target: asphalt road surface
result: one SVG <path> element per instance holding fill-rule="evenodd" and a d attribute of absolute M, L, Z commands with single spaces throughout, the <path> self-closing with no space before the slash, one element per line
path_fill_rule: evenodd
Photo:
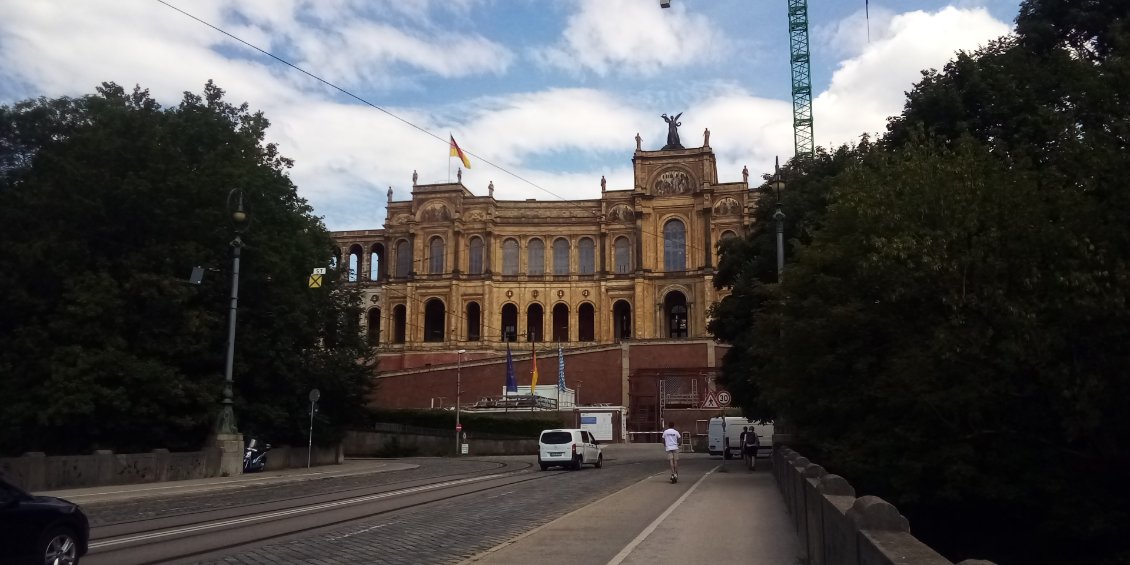
<path fill-rule="evenodd" d="M 258 481 L 251 475 L 219 485 L 191 486 L 173 494 L 162 488 L 147 496 L 108 497 L 82 503 L 92 520 L 91 548 L 84 565 L 163 563 L 237 564 L 242 563 L 530 563 L 664 563 L 691 562 L 794 563 L 795 541 L 766 461 L 759 472 L 746 472 L 738 461 L 725 462 L 730 474 L 716 471 L 723 461 L 700 454 L 683 454 L 679 484 L 667 482 L 666 462 L 658 445 L 608 445 L 603 469 L 587 467 L 579 471 L 538 470 L 534 456 L 448 459 L 427 458 L 374 462 L 371 472 L 284 482 Z M 726 527 L 753 528 L 768 531 L 768 536 L 749 536 L 756 543 L 727 544 L 723 550 L 702 535 L 703 516 L 725 517 Z M 752 550 L 774 560 L 746 559 Z"/>

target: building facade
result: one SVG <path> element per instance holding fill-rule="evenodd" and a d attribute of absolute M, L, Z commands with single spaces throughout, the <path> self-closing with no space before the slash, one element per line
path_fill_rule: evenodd
<path fill-rule="evenodd" d="M 565 349 L 613 344 L 630 340 L 706 340 L 709 307 L 723 296 L 712 286 L 719 240 L 743 235 L 750 221 L 754 195 L 745 171 L 733 175 L 741 179 L 722 183 L 707 136 L 702 147 L 644 151 L 638 142 L 633 156 L 634 186 L 619 190 L 607 189 L 602 177 L 600 199 L 561 201 L 496 201 L 492 183 L 484 197 L 474 193 L 461 183 L 413 184 L 411 200 L 393 201 L 390 187 L 387 218 L 382 229 L 333 232 L 340 251 L 340 264 L 350 269 L 349 280 L 363 288 L 365 311 L 362 322 L 366 334 L 379 345 L 382 369 L 421 367 L 457 349 L 484 356 L 503 353 L 511 342 L 561 344 Z"/>

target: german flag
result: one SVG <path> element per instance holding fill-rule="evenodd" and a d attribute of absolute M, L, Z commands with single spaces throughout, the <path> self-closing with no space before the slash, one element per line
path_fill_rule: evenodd
<path fill-rule="evenodd" d="M 461 161 L 464 167 L 468 169 L 472 167 L 467 157 L 457 144 L 452 135 L 450 138 L 450 157 L 458 157 Z"/>

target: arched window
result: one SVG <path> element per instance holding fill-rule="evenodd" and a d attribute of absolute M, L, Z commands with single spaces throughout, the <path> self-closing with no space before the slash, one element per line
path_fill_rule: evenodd
<path fill-rule="evenodd" d="M 627 301 L 619 300 L 613 306 L 613 334 L 615 339 L 620 340 L 632 339 L 632 319 L 631 306 Z"/>
<path fill-rule="evenodd" d="M 467 335 L 467 341 L 479 341 L 482 339 L 481 330 L 481 310 L 478 302 L 469 302 L 466 309 Z"/>
<path fill-rule="evenodd" d="M 367 328 L 368 344 L 375 345 L 379 343 L 380 337 L 381 312 L 380 308 L 372 308 L 368 310 Z"/>
<path fill-rule="evenodd" d="M 445 267 L 445 241 L 439 236 L 431 238 L 429 246 L 429 273 L 434 274 L 443 274 Z"/>
<path fill-rule="evenodd" d="M 630 240 L 626 237 L 617 237 L 614 243 L 614 265 L 616 273 L 628 273 L 632 271 L 633 267 L 631 257 Z"/>
<path fill-rule="evenodd" d="M 736 233 L 731 230 L 727 230 L 722 232 L 720 236 L 720 240 L 723 241 L 736 237 Z"/>
<path fill-rule="evenodd" d="M 398 277 L 408 277 L 412 270 L 412 257 L 411 246 L 407 240 L 399 240 L 396 245 L 396 272 L 393 274 Z"/>
<path fill-rule="evenodd" d="M 469 250 L 470 248 L 468 270 L 470 275 L 481 275 L 483 272 L 483 248 L 484 246 L 482 238 L 475 236 L 470 239 Z"/>
<path fill-rule="evenodd" d="M 686 270 L 686 248 L 685 227 L 682 221 L 676 219 L 672 219 L 665 223 L 663 230 L 664 240 L 664 270 L 667 272 L 677 272 Z"/>
<path fill-rule="evenodd" d="M 580 305 L 578 309 L 578 327 L 579 333 L 578 335 L 579 341 L 595 341 L 595 312 L 592 304 L 587 302 Z"/>
<path fill-rule="evenodd" d="M 557 303 L 552 310 L 552 337 L 554 342 L 564 342 L 569 341 L 569 311 L 568 306 L 563 303 Z"/>
<path fill-rule="evenodd" d="M 434 298 L 429 300 L 425 303 L 424 336 L 424 341 L 429 342 L 441 342 L 445 341 L 445 308 L 441 299 Z"/>
<path fill-rule="evenodd" d="M 511 303 L 503 306 L 501 312 L 501 321 L 503 341 L 510 342 L 515 342 L 517 339 L 518 325 L 517 327 L 518 313 L 517 306 Z"/>
<path fill-rule="evenodd" d="M 356 282 L 357 280 L 360 260 L 360 256 L 354 252 L 349 255 L 349 261 L 348 282 Z"/>
<path fill-rule="evenodd" d="M 553 275 L 565 275 L 569 274 L 569 252 L 570 248 L 569 241 L 565 238 L 557 238 L 553 244 Z"/>
<path fill-rule="evenodd" d="M 583 275 L 593 274 L 595 271 L 595 247 L 593 239 L 585 237 L 581 239 L 578 244 L 578 272 Z"/>
<path fill-rule="evenodd" d="M 519 268 L 519 245 L 517 239 L 506 239 L 503 243 L 503 256 L 502 275 L 517 275 Z"/>
<path fill-rule="evenodd" d="M 527 274 L 536 276 L 545 275 L 544 258 L 544 242 L 539 239 L 531 239 L 528 243 L 527 251 L 528 257 Z"/>
<path fill-rule="evenodd" d="M 373 281 L 378 281 L 384 279 L 387 275 L 386 271 L 384 246 L 380 243 L 372 245 L 370 252 L 370 271 L 369 278 Z"/>
<path fill-rule="evenodd" d="M 406 337 L 406 306 L 402 304 L 394 307 L 393 311 L 394 327 L 393 342 L 399 344 L 405 343 Z"/>
<path fill-rule="evenodd" d="M 541 304 L 535 303 L 529 305 L 527 312 L 527 339 L 531 342 L 544 342 L 543 325 L 544 312 Z"/>
<path fill-rule="evenodd" d="M 354 245 L 350 247 L 348 282 L 357 282 L 359 278 L 362 264 L 362 257 L 363 253 L 361 245 Z"/>
<path fill-rule="evenodd" d="M 672 291 L 667 294 L 664 299 L 664 308 L 666 313 L 668 337 L 675 338 L 684 338 L 688 336 L 689 329 L 688 310 L 685 294 L 677 291 Z"/>

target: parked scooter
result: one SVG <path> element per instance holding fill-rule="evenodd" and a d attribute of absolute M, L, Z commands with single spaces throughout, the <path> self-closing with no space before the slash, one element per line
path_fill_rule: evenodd
<path fill-rule="evenodd" d="M 263 471 L 266 465 L 267 459 L 267 453 L 271 448 L 270 443 L 264 443 L 260 444 L 259 440 L 252 438 L 246 448 L 243 466 L 243 472 L 247 473 Z"/>

